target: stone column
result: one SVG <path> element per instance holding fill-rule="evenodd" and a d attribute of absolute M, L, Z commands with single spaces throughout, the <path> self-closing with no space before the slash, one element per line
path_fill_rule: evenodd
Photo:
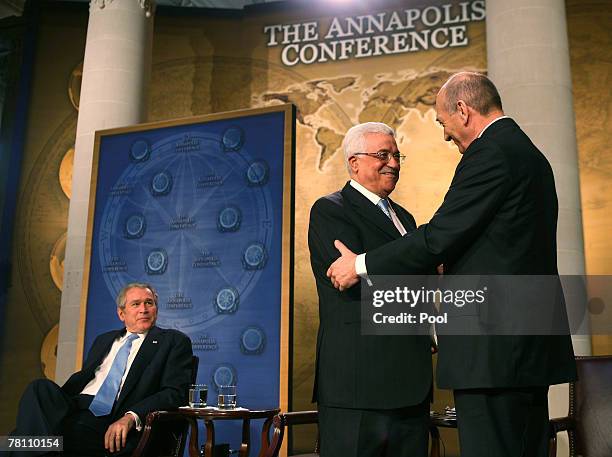
<path fill-rule="evenodd" d="M 68 227 L 60 317 L 56 379 L 60 384 L 74 371 L 79 349 L 77 345 L 85 254 L 85 243 L 89 203 L 91 172 L 95 131 L 140 123 L 146 120 L 147 112 L 148 83 L 150 75 L 154 4 L 152 0 L 91 0 L 79 108 L 73 172 L 72 193 L 69 209 Z"/>
<path fill-rule="evenodd" d="M 565 0 L 486 0 L 487 14 L 486 22 L 488 74 L 500 91 L 505 113 L 514 118 L 547 157 L 554 171 L 559 202 L 559 214 L 557 238 L 558 246 L 558 263 L 560 274 L 573 275 L 585 275 L 585 267 L 577 148 L 572 93 L 572 87 L 565 7 Z M 568 400 L 567 385 L 550 388 L 549 401 L 552 416 L 566 416 Z M 573 338 L 576 355 L 587 355 L 591 353 L 590 336 L 577 336 Z M 567 455 L 567 436 L 560 436 L 560 455 Z"/>

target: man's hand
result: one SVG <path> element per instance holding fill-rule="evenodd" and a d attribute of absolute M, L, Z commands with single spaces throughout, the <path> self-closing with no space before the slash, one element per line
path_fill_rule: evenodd
<path fill-rule="evenodd" d="M 127 414 L 109 426 L 105 435 L 105 448 L 110 452 L 117 452 L 125 447 L 128 433 L 131 429 L 135 427 L 135 419 L 131 414 Z"/>
<path fill-rule="evenodd" d="M 355 259 L 358 256 L 349 249 L 339 240 L 335 240 L 334 245 L 340 253 L 341 257 L 334 261 L 327 271 L 327 276 L 330 277 L 333 286 L 341 291 L 351 287 L 357 283 L 359 279 L 355 269 Z"/>

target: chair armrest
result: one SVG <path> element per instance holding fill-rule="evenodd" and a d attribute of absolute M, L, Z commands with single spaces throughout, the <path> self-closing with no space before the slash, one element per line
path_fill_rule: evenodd
<path fill-rule="evenodd" d="M 309 424 L 314 423 L 318 423 L 318 411 L 299 411 L 297 412 L 286 412 L 279 415 L 282 419 L 283 425 Z"/>
<path fill-rule="evenodd" d="M 259 455 L 266 457 L 278 457 L 285 433 L 285 430 L 287 426 L 302 424 L 309 424 L 318 423 L 318 411 L 298 411 L 296 412 L 290 412 L 280 413 L 274 416 L 273 419 L 272 435 L 269 446 L 267 450 L 262 449 Z M 315 447 L 315 453 L 319 454 L 319 448 L 318 437 Z"/>
<path fill-rule="evenodd" d="M 563 417 L 561 418 L 556 418 L 550 419 L 549 424 L 550 430 L 550 435 L 555 435 L 562 431 L 569 431 L 575 429 L 575 422 L 574 418 L 570 417 Z"/>
<path fill-rule="evenodd" d="M 153 449 L 165 455 L 169 453 L 173 455 L 182 456 L 182 451 L 184 447 L 187 432 L 187 428 L 189 424 L 186 418 L 177 411 L 154 411 L 147 414 L 142 434 L 137 447 L 131 457 L 150 456 Z"/>

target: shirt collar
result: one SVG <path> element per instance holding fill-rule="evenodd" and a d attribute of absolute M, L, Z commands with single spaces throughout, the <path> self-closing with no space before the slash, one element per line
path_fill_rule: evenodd
<path fill-rule="evenodd" d="M 484 127 L 477 137 L 477 138 L 481 138 L 481 137 L 484 133 L 491 125 L 499 120 L 506 118 L 509 118 L 509 116 L 505 115 L 498 117 L 493 120 Z"/>
<path fill-rule="evenodd" d="M 120 341 L 123 341 L 127 339 L 131 334 L 136 334 L 140 340 L 146 338 L 148 331 L 143 333 L 133 333 L 129 332 L 126 328 L 125 334 L 120 337 Z"/>
<path fill-rule="evenodd" d="M 375 205 L 378 205 L 379 201 L 383 200 L 382 199 L 382 198 L 375 194 L 353 179 L 350 180 L 350 185 L 354 188 Z"/>

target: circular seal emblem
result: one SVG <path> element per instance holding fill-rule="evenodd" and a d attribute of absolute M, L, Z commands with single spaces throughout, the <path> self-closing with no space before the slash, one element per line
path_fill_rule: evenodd
<path fill-rule="evenodd" d="M 126 220 L 124 226 L 124 232 L 125 238 L 131 239 L 135 239 L 140 238 L 144 235 L 146 228 L 146 219 L 142 213 L 136 213 L 129 216 Z"/>
<path fill-rule="evenodd" d="M 260 243 L 252 243 L 244 251 L 242 260 L 244 268 L 248 270 L 255 270 L 262 269 L 266 263 L 267 257 L 264 245 Z"/>
<path fill-rule="evenodd" d="M 212 383 L 215 387 L 215 390 L 218 390 L 219 386 L 226 385 L 235 385 L 237 380 L 235 368 L 229 364 L 219 364 L 213 371 L 212 379 Z"/>
<path fill-rule="evenodd" d="M 253 355 L 260 354 L 264 351 L 266 340 L 264 331 L 260 328 L 255 326 L 250 326 L 243 331 L 240 338 L 240 342 L 241 352 L 248 355 Z"/>
<path fill-rule="evenodd" d="M 171 191 L 173 182 L 172 177 L 170 173 L 166 171 L 162 171 L 154 175 L 151 181 L 150 189 L 153 196 L 158 196 L 167 195 Z"/>
<path fill-rule="evenodd" d="M 217 227 L 220 232 L 233 232 L 239 229 L 242 217 L 241 212 L 237 207 L 232 206 L 228 206 L 220 211 L 217 220 Z"/>
<path fill-rule="evenodd" d="M 223 147 L 225 151 L 239 151 L 242 147 L 244 143 L 244 134 L 243 130 L 239 127 L 230 127 L 223 132 L 222 141 Z"/>
<path fill-rule="evenodd" d="M 239 301 L 239 293 L 235 288 L 231 287 L 225 287 L 220 289 L 215 296 L 214 301 L 215 310 L 220 314 L 230 314 L 236 312 Z"/>
<path fill-rule="evenodd" d="M 147 141 L 143 140 L 137 140 L 131 145 L 129 154 L 131 161 L 136 162 L 143 162 L 149 159 L 151 151 L 150 145 Z"/>
<path fill-rule="evenodd" d="M 259 186 L 264 185 L 268 182 L 269 176 L 269 166 L 266 161 L 261 160 L 252 162 L 247 169 L 246 173 L 247 181 L 250 186 Z"/>
<path fill-rule="evenodd" d="M 160 248 L 149 251 L 145 261 L 145 270 L 147 274 L 152 275 L 159 275 L 163 274 L 166 270 L 168 262 L 168 257 L 166 251 Z"/>

